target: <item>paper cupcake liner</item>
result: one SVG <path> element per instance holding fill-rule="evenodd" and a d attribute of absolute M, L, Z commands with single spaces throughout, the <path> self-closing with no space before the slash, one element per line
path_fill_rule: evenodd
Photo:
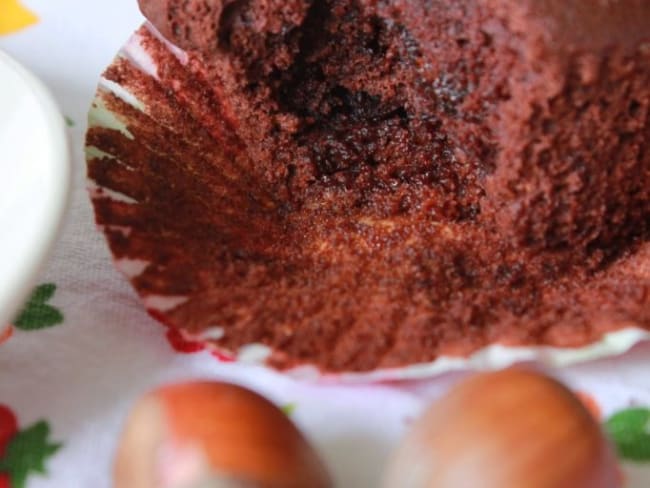
<path fill-rule="evenodd" d="M 623 354 L 644 341 L 650 340 L 650 332 L 633 326 L 629 326 L 602 336 L 601 340 L 580 348 L 560 348 L 539 346 L 533 347 L 513 347 L 496 344 L 483 348 L 468 356 L 442 356 L 431 362 L 414 364 L 396 368 L 377 369 L 369 372 L 345 372 L 339 373 L 321 372 L 317 366 L 305 365 L 286 370 L 288 374 L 300 380 L 320 382 L 361 383 L 425 379 L 456 371 L 487 371 L 505 368 L 522 363 L 535 363 L 548 368 L 560 368 Z M 211 351 L 222 361 L 264 365 L 273 352 L 270 348 L 262 344 L 251 344 L 242 348 L 234 354 L 206 341 L 210 338 L 205 336 L 195 336 L 180 332 L 187 342 L 205 343 L 207 349 Z"/>
<path fill-rule="evenodd" d="M 216 110 L 218 98 L 187 54 L 165 41 L 150 24 L 145 24 L 126 44 L 101 79 L 90 113 L 86 152 L 89 171 L 89 187 L 98 225 L 108 240 L 118 268 L 132 283 L 150 314 L 164 323 L 169 313 L 200 294 L 200 282 L 214 278 L 200 271 L 187 272 L 192 262 L 188 257 L 207 252 L 210 242 L 201 229 L 211 224 L 207 218 L 235 219 L 225 209 L 247 204 L 246 189 L 234 189 L 229 183 L 238 170 L 236 158 L 223 155 L 234 154 L 237 144 L 229 127 L 229 114 Z M 603 327 L 599 341 L 579 348 L 533 347 L 492 344 L 467 356 L 442 356 L 431 362 L 369 372 L 323 373 L 314 365 L 302 365 L 287 372 L 301 378 L 357 382 L 424 378 L 459 369 L 485 370 L 505 367 L 518 362 L 534 361 L 550 366 L 563 366 L 623 353 L 641 341 L 650 339 L 650 333 L 627 321 Z M 203 343 L 221 359 L 264 364 L 274 357 L 274 351 L 263 344 L 250 344 L 232 352 L 217 345 L 226 332 L 216 324 L 200 333 L 192 332 L 191 327 L 177 330 L 185 341 Z M 175 188 L 196 185 L 193 202 L 175 198 Z M 184 214 L 193 216 L 191 222 L 175 218 L 181 205 Z M 212 192 L 200 182 L 210 178 Z M 254 227 L 254 222 L 241 222 L 242 226 Z M 210 165 L 210 160 L 219 160 L 219 166 Z M 184 161 L 182 170 L 173 162 Z"/>

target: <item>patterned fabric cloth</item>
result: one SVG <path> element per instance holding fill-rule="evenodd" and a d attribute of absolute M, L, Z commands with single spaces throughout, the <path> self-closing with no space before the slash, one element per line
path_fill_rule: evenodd
<path fill-rule="evenodd" d="M 347 385 L 302 383 L 256 366 L 220 363 L 212 355 L 164 333 L 163 329 L 146 315 L 128 284 L 114 269 L 102 236 L 96 231 L 86 190 L 82 145 L 87 110 L 100 73 L 142 19 L 133 0 L 0 0 L 0 46 L 41 77 L 54 93 L 67 120 L 73 149 L 74 187 L 67 222 L 49 262 L 25 307 L 13 322 L 0 329 L 0 488 L 47 487 L 110 487 L 112 457 L 123 419 L 134 399 L 157 384 L 191 378 L 216 378 L 236 382 L 257 390 L 285 408 L 321 451 L 339 487 L 375 488 L 386 460 L 409 424 L 427 403 L 444 393 L 462 374 L 451 374 L 425 381 L 363 385 Z M 650 385 L 650 344 L 636 347 L 624 356 L 552 372 L 576 390 L 614 439 L 625 466 L 627 487 L 650 487 Z"/>

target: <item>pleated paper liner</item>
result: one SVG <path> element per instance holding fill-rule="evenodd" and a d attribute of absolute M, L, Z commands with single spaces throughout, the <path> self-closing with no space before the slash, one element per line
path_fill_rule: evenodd
<path fill-rule="evenodd" d="M 593 342 L 579 347 L 545 347 L 524 339 L 504 344 L 499 341 L 460 355 L 440 356 L 431 361 L 366 371 L 322 371 L 316 359 L 287 357 L 255 330 L 236 325 L 229 327 L 221 323 L 212 290 L 216 289 L 225 273 L 247 272 L 239 260 L 231 260 L 230 239 L 219 234 L 219 228 L 240 233 L 236 238 L 254 241 L 275 239 L 274 230 L 256 209 L 270 204 L 271 196 L 265 194 L 248 172 L 251 162 L 246 159 L 228 113 L 219 102 L 220 94 L 205 79 L 194 58 L 163 40 L 151 25 L 145 24 L 126 44 L 101 79 L 90 113 L 86 147 L 90 190 L 98 224 L 106 236 L 118 268 L 129 278 L 151 315 L 176 331 L 185 341 L 202 343 L 224 359 L 268 364 L 287 369 L 290 374 L 310 379 L 325 378 L 343 381 L 372 381 L 423 378 L 458 369 L 495 369 L 523 361 L 535 361 L 551 366 L 562 366 L 623 353 L 636 344 L 650 338 L 650 332 L 627 320 L 597 325 Z M 631 281 L 650 279 L 650 244 L 637 251 L 648 256 L 646 267 L 631 269 L 623 261 L 620 273 L 629 273 Z M 244 315 L 250 305 L 234 285 L 230 299 Z"/>

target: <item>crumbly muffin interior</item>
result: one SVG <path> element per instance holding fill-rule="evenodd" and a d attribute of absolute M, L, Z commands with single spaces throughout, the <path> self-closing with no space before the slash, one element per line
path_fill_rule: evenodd
<path fill-rule="evenodd" d="M 529 35 L 484 0 L 375 2 L 370 0 L 186 2 L 167 1 L 163 16 L 142 5 L 162 34 L 189 52 L 189 62 L 183 65 L 147 28 L 140 32 L 154 60 L 161 66 L 155 82 L 120 60 L 106 74 L 160 112 L 148 119 L 132 113 L 130 129 L 146 147 L 135 156 L 132 144 L 103 129 L 90 130 L 89 142 L 126 160 L 135 158 L 147 176 L 128 183 L 98 161 L 91 164 L 91 176 L 103 186 L 146 199 L 147 223 L 127 239 L 108 233 L 114 252 L 123 256 L 142 255 L 155 264 L 133 280 L 140 293 L 187 295 L 191 299 L 164 314 L 163 320 L 194 335 L 218 325 L 225 333 L 215 344 L 232 351 L 248 343 L 264 343 L 274 348 L 273 362 L 280 367 L 313 362 L 327 370 L 364 370 L 428 361 L 445 354 L 467 354 L 491 343 L 579 346 L 599 338 L 604 332 L 632 324 L 650 328 L 650 287 L 648 233 L 650 210 L 649 107 L 650 65 L 644 43 L 568 51 L 534 35 L 543 25 L 530 18 Z M 99 223 L 125 219 L 123 211 L 108 202 L 95 204 Z M 176 134 L 168 139 L 150 131 L 152 120 Z M 105 100 L 116 112 L 128 110 L 118 99 Z M 164 156 L 165 165 L 152 166 L 150 152 Z M 158 236 L 157 250 L 138 244 Z M 163 97 L 174 112 L 160 106 Z"/>

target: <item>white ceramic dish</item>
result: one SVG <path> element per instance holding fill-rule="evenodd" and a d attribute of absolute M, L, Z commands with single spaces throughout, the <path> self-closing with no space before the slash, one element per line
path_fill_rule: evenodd
<path fill-rule="evenodd" d="M 23 302 L 56 236 L 66 207 L 70 176 L 69 151 L 64 119 L 48 90 L 37 78 L 6 54 L 0 51 L 0 263 L 0 325 L 10 321 Z"/>

